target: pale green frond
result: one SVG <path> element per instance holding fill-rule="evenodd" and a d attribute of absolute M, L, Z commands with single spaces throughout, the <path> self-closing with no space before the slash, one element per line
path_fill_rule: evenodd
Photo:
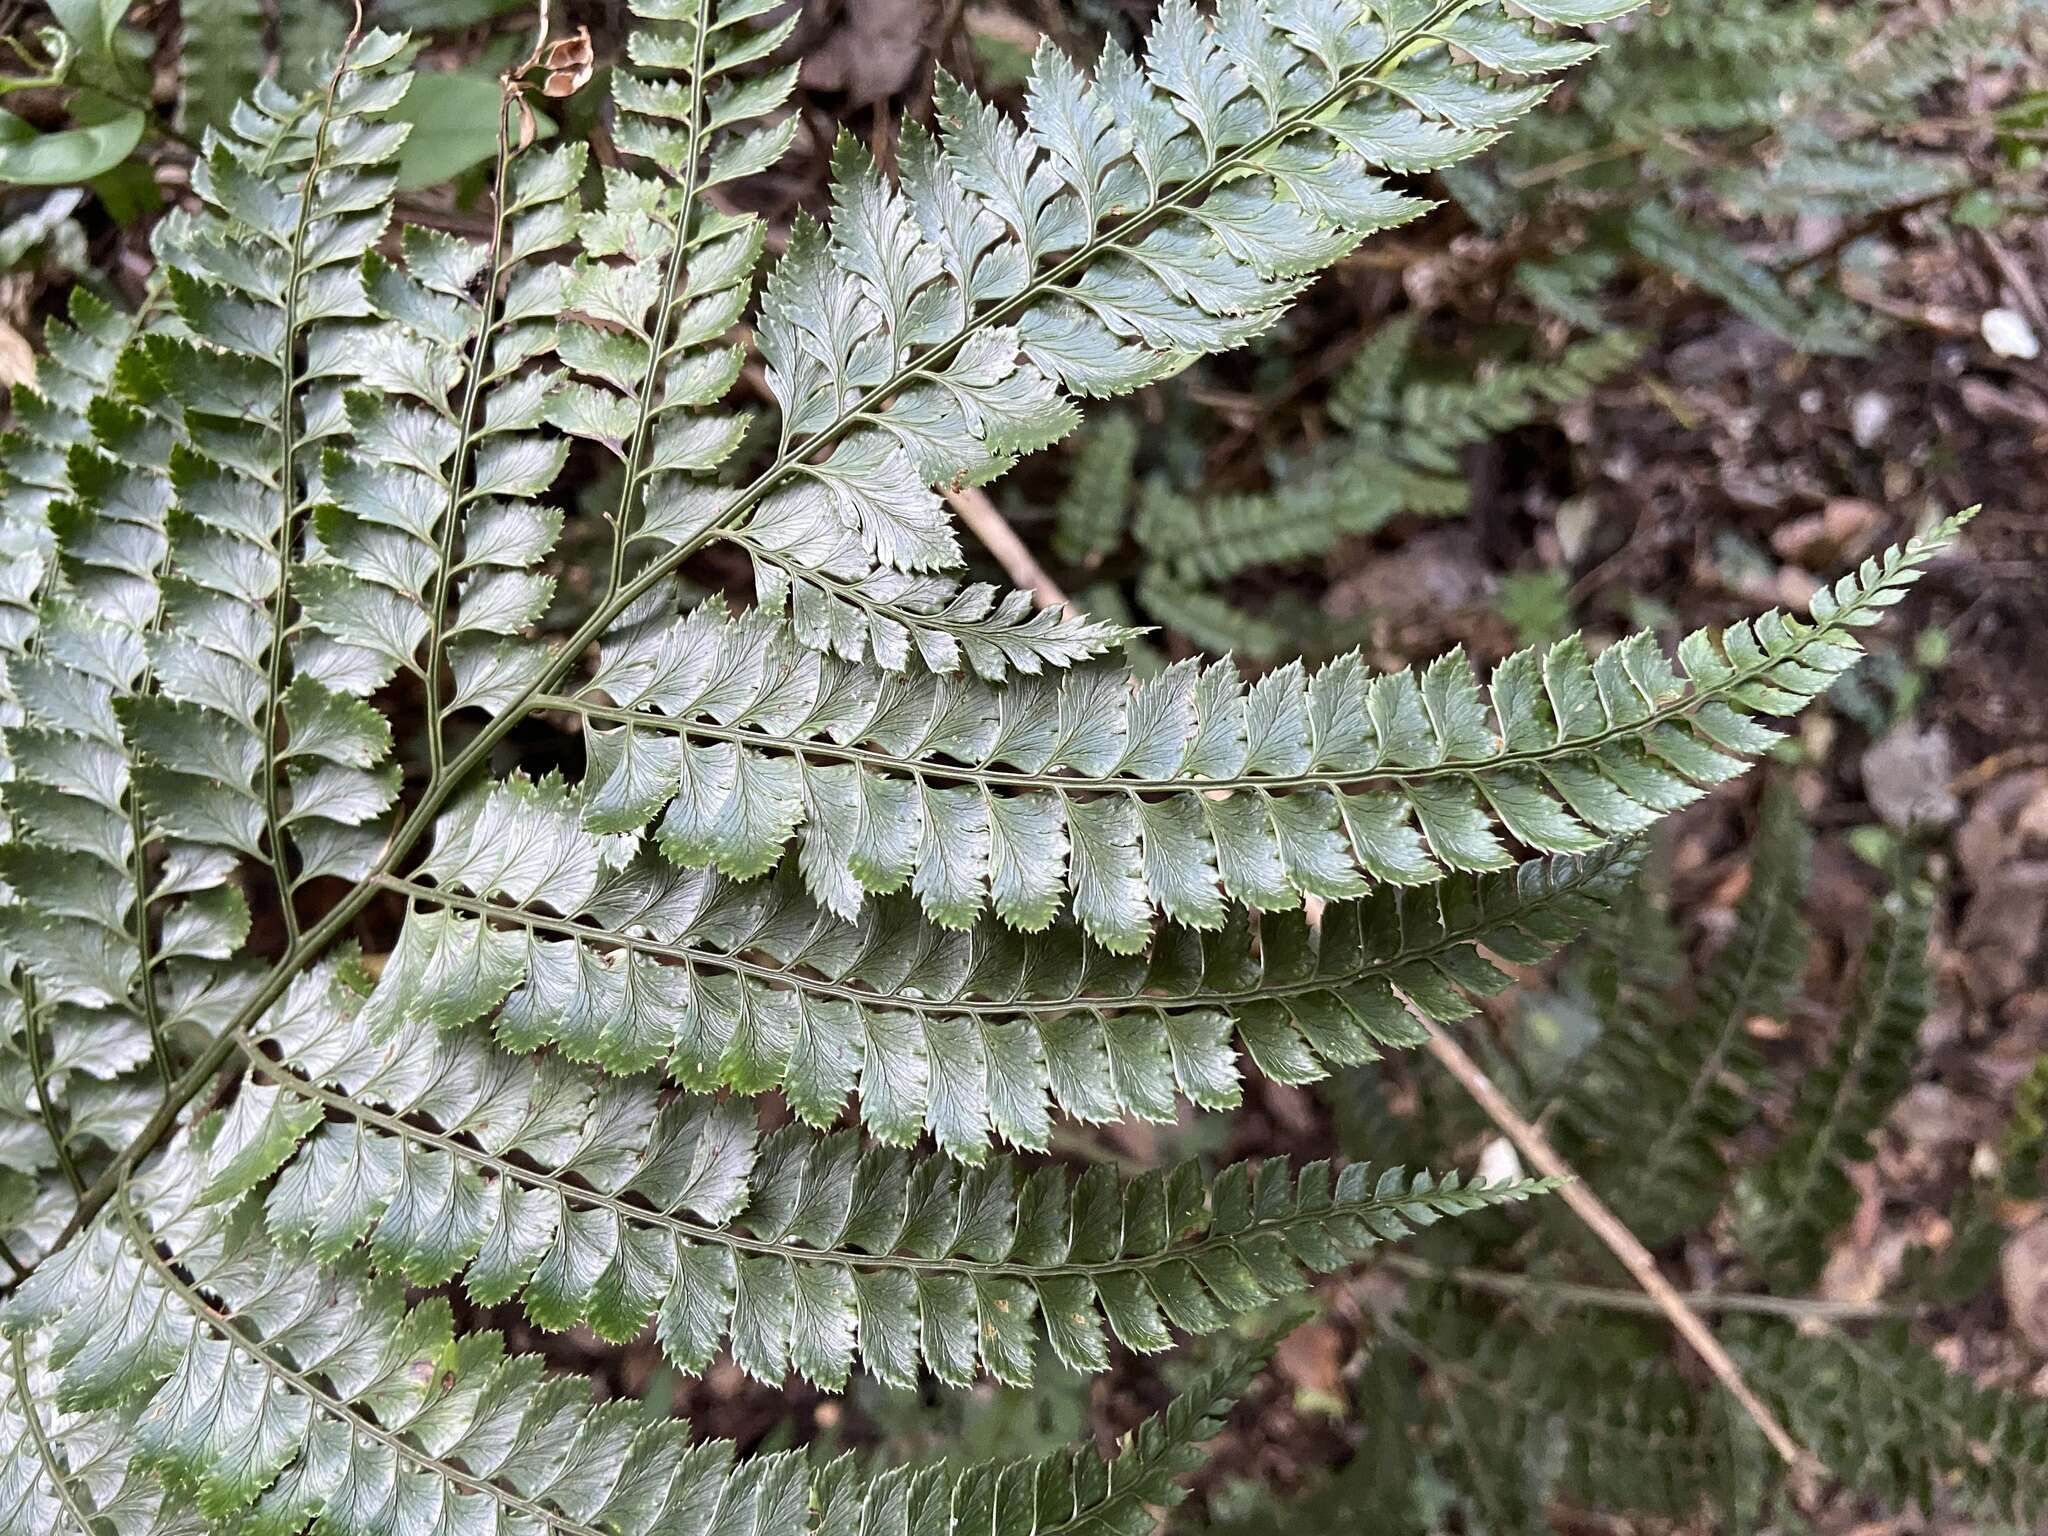
<path fill-rule="evenodd" d="M 58 1385 L 47 1360 L 33 1350 L 42 1343 L 17 1337 L 0 1343 L 0 1443 L 8 1447 L 0 1452 L 0 1536 L 195 1536 L 207 1528 L 197 1511 L 172 1496 L 136 1451 L 133 1419 L 121 1414 L 69 1412 L 58 1405 Z"/>
<path fill-rule="evenodd" d="M 700 507 L 720 495 L 716 472 L 742 441 L 746 417 L 724 404 L 745 359 L 731 334 L 749 306 L 765 233 L 759 217 L 727 212 L 705 193 L 721 184 L 769 168 L 792 142 L 797 120 L 781 111 L 796 82 L 796 65 L 764 65 L 797 24 L 795 14 L 773 20 L 755 0 L 637 0 L 628 67 L 614 71 L 615 141 L 632 163 L 606 169 L 604 205 L 583 218 L 580 257 L 569 273 L 560 356 L 574 377 L 550 396 L 549 417 L 565 433 L 593 441 L 619 462 L 623 478 L 615 510 L 607 599 L 619 593 L 635 541 L 684 538 Z"/>
<path fill-rule="evenodd" d="M 398 1536 L 669 1533 L 1017 1536 L 1151 1532 L 1244 1371 L 1213 1372 L 1118 1456 L 878 1471 L 711 1445 L 458 1326 L 448 1288 L 613 1342 L 653 1329 L 674 1364 L 701 1371 L 721 1347 L 757 1378 L 1028 1381 L 1040 1346 L 1079 1368 L 1227 1325 L 1411 1229 L 1538 1191 L 1323 1164 L 1072 1176 L 995 1150 L 1052 1148 L 1056 1113 L 1087 1124 L 1235 1106 L 1247 1068 L 1292 1085 L 1417 1042 L 1565 944 L 1614 900 L 1637 832 L 1739 770 L 1856 659 L 1855 638 L 1956 535 L 1951 522 L 1817 594 L 1810 622 L 1775 613 L 1660 653 L 1649 637 L 1523 653 L 1480 680 L 1456 654 L 1414 672 L 1178 665 L 1145 682 L 1097 657 L 1130 632 L 970 582 L 942 493 L 988 480 L 1076 425 L 1078 399 L 1127 391 L 1268 328 L 1316 272 L 1424 205 L 1392 184 L 1484 149 L 1589 48 L 1559 26 L 1619 14 L 1616 5 L 1167 0 L 1139 61 L 1112 47 L 1090 75 L 1045 47 L 1014 118 L 946 79 L 887 167 L 849 140 L 833 151 L 829 224 L 799 217 L 757 302 L 766 229 L 728 185 L 769 165 L 797 133 L 786 9 L 764 0 L 639 0 L 592 171 L 581 148 L 524 145 L 514 68 L 477 240 L 391 225 L 410 49 L 387 33 L 350 34 L 303 99 L 268 79 L 209 131 L 154 239 L 161 279 L 139 324 L 81 303 L 0 445 L 0 1290 L 12 1375 L 0 1370 L 0 1528 Z M 1336 420 L 1404 447 L 1404 504 L 1449 497 L 1449 455 L 1581 384 L 1590 353 L 1448 391 L 1360 375 L 1332 397 Z M 556 478 L 572 452 L 601 463 L 598 545 L 590 570 L 557 549 Z M 696 598 L 683 563 L 719 539 L 752 570 L 751 610 Z M 1074 536 L 1083 563 L 1123 531 L 1130 452 L 1109 433 L 1103 505 Z M 777 412 L 760 434 L 730 398 L 743 373 Z M 1225 540 L 1164 573 L 1192 597 Z M 799 1122 L 764 1136 L 753 1096 L 774 1091 Z M 1814 1143 L 1832 1174 L 1863 1109 Z M 519 759 L 560 748 L 571 765 L 535 780 Z M 287 0 L 279 30 L 337 19 Z"/>
<path fill-rule="evenodd" d="M 764 1139 L 746 1100 L 661 1099 L 653 1079 L 591 1076 L 560 1058 L 508 1058 L 480 1033 L 415 1024 L 375 1037 L 345 969 L 314 973 L 282 1001 L 263 1037 L 285 1065 L 248 1048 L 253 1074 L 208 1149 L 207 1197 L 231 1200 L 278 1171 L 264 1203 L 271 1233 L 330 1262 L 367 1237 L 372 1263 L 417 1285 L 441 1285 L 456 1275 L 483 1305 L 522 1295 L 528 1319 L 551 1331 L 582 1324 L 623 1343 L 653 1320 L 666 1354 L 682 1370 L 702 1372 L 725 1340 L 740 1367 L 772 1384 L 792 1370 L 827 1388 L 843 1388 L 856 1357 L 882 1381 L 914 1385 L 921 1364 L 947 1383 L 966 1384 L 984 1370 L 1013 1385 L 1031 1380 L 1039 1315 L 1060 1360 L 1080 1370 L 1107 1369 L 1104 1320 L 1128 1348 L 1165 1349 L 1168 1325 L 1201 1333 L 1305 1284 L 1304 1270 L 1332 1271 L 1415 1226 L 1537 1192 L 1541 1184 L 1490 1186 L 1355 1166 L 1232 1166 L 1213 1182 L 1193 1163 L 1123 1181 L 1100 1167 L 1077 1181 L 1055 1165 L 1029 1175 L 1002 1156 L 977 1169 L 790 1127 Z"/>
<path fill-rule="evenodd" d="M 404 90 L 396 38 L 371 33 L 337 67 L 329 93 L 309 103 L 266 87 L 208 142 L 192 178 L 201 207 L 158 226 L 171 315 L 116 357 L 132 327 L 86 301 L 45 383 L 51 408 L 24 416 L 30 447 L 7 457 L 50 492 L 19 654 L 7 659 L 8 844 L 0 852 L 0 941 L 12 980 L 4 1007 L 9 1108 L 34 1109 L 49 1143 L 7 1159 L 23 1172 L 58 1166 L 73 1185 L 142 1130 L 152 1103 L 133 1070 L 151 1060 L 158 1093 L 170 1088 L 183 1042 L 215 1037 L 253 993 L 254 969 L 241 955 L 252 921 L 240 873 L 245 860 L 265 868 L 293 929 L 287 827 L 306 852 L 323 833 L 367 819 L 391 800 L 396 777 L 355 764 L 307 763 L 266 751 L 296 720 L 309 681 L 283 687 L 291 623 L 284 572 L 311 489 L 302 457 L 331 400 L 317 358 L 358 310 L 357 260 L 381 231 L 389 188 L 377 170 L 403 135 L 374 120 Z M 386 745 L 389 727 L 365 707 L 357 739 Z M 55 1234 L 33 1199 L 28 1220 Z"/>
<path fill-rule="evenodd" d="M 271 1245 L 252 1209 L 192 1206 L 198 1171 L 178 1148 L 149 1177 L 123 1187 L 110 1212 L 7 1305 L 7 1336 L 51 1362 L 60 1403 L 98 1435 L 129 1429 L 133 1455 L 182 1488 L 191 1508 L 216 1528 L 293 1531 L 307 1527 L 354 1536 L 603 1531 L 848 1533 L 891 1528 L 913 1536 L 1024 1536 L 1081 1528 L 1142 1536 L 1181 1495 L 1177 1486 L 1255 1362 L 1244 1355 L 1205 1374 L 1163 1414 L 1125 1439 L 1111 1462 L 1073 1451 L 1033 1462 L 928 1466 L 863 1474 L 847 1461 L 817 1463 L 790 1451 L 738 1461 L 729 1442 L 692 1444 L 684 1420 L 647 1420 L 631 1402 L 591 1405 L 581 1388 L 544 1374 L 539 1356 L 509 1356 L 496 1333 L 455 1334 L 445 1298 L 408 1304 L 399 1282 L 367 1275 L 358 1261 L 322 1266 Z"/>
<path fill-rule="evenodd" d="M 1089 78 L 1049 45 L 1037 54 L 1021 125 L 942 76 L 937 94 L 939 138 L 907 129 L 894 183 L 851 141 L 837 150 L 831 228 L 799 219 L 769 281 L 757 336 L 782 421 L 778 458 L 746 488 L 691 487 L 631 529 L 667 548 L 632 585 L 642 590 L 710 537 L 731 537 L 750 553 L 762 603 L 786 608 L 804 644 L 900 670 L 913 652 L 935 671 L 968 665 L 988 676 L 1070 664 L 1117 641 L 1114 630 L 1050 614 L 998 644 L 974 644 L 943 621 L 963 596 L 937 574 L 960 564 L 959 546 L 936 488 L 991 479 L 1019 455 L 1064 435 L 1077 419 L 1070 397 L 1122 393 L 1181 369 L 1197 355 L 1238 345 L 1268 327 L 1314 271 L 1427 205 L 1390 187 L 1375 170 L 1424 171 L 1476 147 L 1546 92 L 1519 75 L 1572 63 L 1579 46 L 1500 15 L 1459 21 L 1463 6 L 1408 7 L 1395 22 L 1360 16 L 1336 0 L 1227 7 L 1210 20 L 1180 0 L 1161 9 L 1142 64 L 1112 47 Z M 1452 64 L 1452 48 L 1480 63 Z"/>
<path fill-rule="evenodd" d="M 911 670 L 894 676 L 812 652 L 758 610 L 734 620 L 714 601 L 669 625 L 645 625 L 605 651 L 582 697 L 542 700 L 584 715 L 590 768 L 581 811 L 591 831 L 635 834 L 659 817 L 655 837 L 672 861 L 748 879 L 776 865 L 785 842 L 801 839 L 797 864 L 813 897 L 840 917 L 855 918 L 871 896 L 909 888 L 934 922 L 965 927 L 990 908 L 1007 925 L 1036 932 L 1067 908 L 1104 947 L 1135 952 L 1150 939 L 1155 909 L 1189 928 L 1216 930 L 1236 904 L 1269 911 L 1511 865 L 1511 842 L 1544 852 L 1580 852 L 1643 829 L 1737 772 L 1776 738 L 1753 717 L 1789 713 L 1826 688 L 1861 653 L 1852 631 L 1892 601 L 1952 529 L 1888 553 L 1816 603 L 1810 623 L 1777 613 L 1684 641 L 1674 668 L 1645 634 L 1592 655 L 1578 638 L 1512 657 L 1493 672 L 1484 693 L 1456 653 L 1419 672 L 1374 675 L 1355 654 L 1310 675 L 1296 662 L 1245 686 L 1233 665 L 1181 663 L 1134 687 L 1117 669 L 1005 682 Z"/>
<path fill-rule="evenodd" d="M 568 269 L 540 259 L 575 238 L 585 146 L 521 150 L 508 143 L 496 166 L 489 239 L 479 246 L 415 226 L 404 231 L 400 262 L 372 255 L 364 264 L 364 300 L 370 321 L 353 332 L 333 368 L 350 381 L 344 400 L 348 431 L 322 455 L 317 555 L 303 569 L 301 598 L 309 621 L 359 662 L 329 695 L 365 696 L 404 670 L 425 684 L 430 768 L 441 772 L 447 717 L 464 708 L 500 712 L 538 676 L 551 655 L 527 634 L 553 597 L 553 578 L 538 571 L 553 549 L 563 514 L 540 503 L 566 460 L 569 445 L 546 432 L 550 398 L 565 385 L 545 364 L 556 348 L 558 316 L 571 303 Z M 365 838 L 346 869 L 331 856 L 322 872 L 361 877 L 382 838 Z"/>
<path fill-rule="evenodd" d="M 980 1162 L 991 1130 L 1015 1146 L 1044 1147 L 1054 1106 L 1079 1119 L 1173 1118 L 1176 1092 L 1207 1108 L 1235 1105 L 1239 1090 L 1232 1034 L 1266 1076 L 1300 1083 L 1420 1038 L 1405 1005 L 1446 1020 L 1470 1011 L 1466 992 L 1488 995 L 1506 982 L 1473 948 L 1533 959 L 1579 931 L 1627 860 L 1609 851 L 1332 904 L 1313 925 L 1298 914 L 1264 914 L 1254 937 L 1243 913 L 1211 936 L 1170 929 L 1146 956 L 1119 956 L 1092 943 L 1071 923 L 1028 937 L 987 921 L 961 932 L 931 925 L 905 897 L 871 902 L 853 924 L 834 917 L 805 894 L 790 867 L 775 881 L 736 884 L 708 871 L 680 871 L 657 853 L 583 831 L 574 799 L 557 785 L 513 781 L 449 814 L 419 879 L 386 881 L 412 899 L 406 924 L 366 1011 L 374 1035 L 421 1022 L 452 1029 L 489 1016 L 500 1043 L 522 1053 L 545 1045 L 620 1072 L 660 1066 L 685 1087 L 759 1092 L 777 1085 L 804 1119 L 827 1126 L 858 1089 L 863 1120 L 883 1140 L 907 1144 L 927 1128 L 950 1154 Z"/>
<path fill-rule="evenodd" d="M 0 529 L 8 541 L 0 579 L 0 650 L 13 655 L 24 647 L 34 592 L 42 578 L 42 566 L 30 559 L 30 551 L 41 546 L 49 504 L 67 492 L 66 459 L 71 446 L 90 441 L 89 407 L 108 386 L 117 358 L 134 332 L 134 319 L 82 287 L 71 290 L 64 318 L 47 322 L 35 382 L 14 384 L 8 403 L 11 420 L 0 436 Z"/>

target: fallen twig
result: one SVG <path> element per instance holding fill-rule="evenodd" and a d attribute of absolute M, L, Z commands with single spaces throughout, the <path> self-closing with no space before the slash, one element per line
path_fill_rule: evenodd
<path fill-rule="evenodd" d="M 1622 1288 L 1551 1281 L 1529 1276 L 1464 1266 L 1441 1266 L 1405 1253 L 1388 1253 L 1379 1264 L 1411 1278 L 1429 1280 L 1510 1298 L 1533 1297 L 1604 1310 L 1661 1315 L 1665 1309 L 1651 1296 Z M 1823 1324 L 1913 1317 L 1913 1307 L 1893 1303 L 1847 1301 L 1708 1291 L 1679 1292 L 1679 1299 L 1695 1313 L 1759 1315 Z"/>
<path fill-rule="evenodd" d="M 1037 561 L 987 495 L 973 486 L 946 493 L 947 501 L 1017 586 L 1030 592 L 1040 607 L 1065 607 L 1072 611 L 1068 597 Z"/>
<path fill-rule="evenodd" d="M 1629 1271 L 1657 1310 L 1663 1314 L 1755 1424 L 1783 1461 L 1798 1473 L 1819 1473 L 1821 1464 L 1798 1444 L 1771 1410 L 1748 1385 L 1739 1368 L 1683 1295 L 1667 1280 L 1640 1241 L 1577 1176 L 1534 1124 L 1526 1120 L 1463 1048 L 1435 1023 L 1424 1020 L 1430 1054 L 1453 1076 L 1522 1155 L 1539 1172 L 1561 1180 L 1560 1197 Z"/>

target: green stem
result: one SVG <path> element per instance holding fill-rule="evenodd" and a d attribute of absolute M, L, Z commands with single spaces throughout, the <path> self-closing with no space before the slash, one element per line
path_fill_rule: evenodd
<path fill-rule="evenodd" d="M 42 1053 L 36 1004 L 36 989 L 32 978 L 23 977 L 20 993 L 23 1013 L 23 1036 L 38 1109 L 62 1170 L 75 1193 L 84 1194 L 86 1187 L 70 1151 L 67 1139 L 60 1128 L 51 1094 L 47 1064 Z"/>
<path fill-rule="evenodd" d="M 79 1502 L 68 1473 L 41 1423 L 30 1386 L 25 1340 L 18 1334 L 11 1342 L 11 1359 L 22 1415 L 30 1440 L 47 1471 L 49 1480 L 66 1512 L 85 1536 L 98 1536 L 91 1514 Z"/>

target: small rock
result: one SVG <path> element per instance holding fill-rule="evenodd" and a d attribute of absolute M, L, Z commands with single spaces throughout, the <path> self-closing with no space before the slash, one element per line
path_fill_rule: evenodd
<path fill-rule="evenodd" d="M 2040 355 L 2040 342 L 2026 318 L 2016 310 L 2004 306 L 1985 311 L 1980 320 L 1980 334 L 1994 353 L 2000 357 L 2033 360 Z"/>
<path fill-rule="evenodd" d="M 1911 1144 L 1933 1148 L 1967 1146 L 1987 1129 L 1981 1108 L 1942 1083 L 1926 1082 L 1914 1085 L 1893 1108 L 1889 1123 Z"/>
<path fill-rule="evenodd" d="M 1853 439 L 1859 447 L 1870 448 L 1883 436 L 1893 417 L 1894 409 L 1887 397 L 1875 391 L 1865 391 L 1855 396 L 1851 406 L 1851 430 Z"/>
<path fill-rule="evenodd" d="M 2048 1354 L 2048 1220 L 2038 1220 L 2009 1239 L 2001 1252 L 2000 1271 L 2005 1301 L 2015 1329 L 2038 1351 Z"/>
<path fill-rule="evenodd" d="M 1838 567 L 1861 551 L 1880 521 L 1881 511 L 1871 503 L 1857 498 L 1838 497 L 1829 499 L 1820 511 L 1779 524 L 1771 533 L 1772 548 L 1782 557 L 1811 571 Z"/>
<path fill-rule="evenodd" d="M 1907 724 L 1896 727 L 1865 753 L 1861 764 L 1866 797 L 1885 823 L 1900 832 L 1917 827 L 1944 827 L 1955 821 L 1961 806 L 1948 786 L 1954 774 L 1950 742 L 1946 733 L 1939 725 L 1923 731 Z"/>
<path fill-rule="evenodd" d="M 1505 1137 L 1496 1137 L 1483 1146 L 1478 1162 L 1477 1172 L 1490 1183 L 1505 1183 L 1518 1181 L 1524 1177 L 1523 1165 L 1515 1148 Z"/>

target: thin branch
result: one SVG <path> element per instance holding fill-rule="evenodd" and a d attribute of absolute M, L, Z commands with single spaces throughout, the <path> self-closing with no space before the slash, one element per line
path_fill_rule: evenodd
<path fill-rule="evenodd" d="M 1745 1380 L 1739 1368 L 1684 1296 L 1671 1285 L 1640 1241 L 1580 1179 L 1538 1128 L 1523 1116 L 1464 1049 L 1435 1023 L 1424 1019 L 1429 1053 L 1460 1083 L 1492 1121 L 1536 1170 L 1563 1181 L 1559 1196 L 1616 1257 L 1639 1284 L 1655 1310 L 1663 1314 L 1755 1424 L 1783 1461 L 1797 1472 L 1820 1472 L 1820 1463 L 1796 1441 Z"/>
<path fill-rule="evenodd" d="M 1612 1287 L 1551 1281 L 1529 1276 L 1464 1266 L 1440 1266 L 1408 1254 L 1388 1253 L 1376 1263 L 1413 1279 L 1438 1281 L 1465 1289 L 1511 1298 L 1533 1297 L 1602 1310 L 1664 1316 L 1664 1308 L 1656 1299 L 1640 1292 Z M 1844 1301 L 1738 1293 L 1689 1291 L 1678 1294 L 1682 1303 L 1696 1313 L 1770 1316 L 1792 1321 L 1830 1324 L 1881 1319 L 1902 1319 L 1917 1315 L 1913 1307 L 1894 1303 Z"/>
<path fill-rule="evenodd" d="M 1040 608 L 1065 608 L 1071 613 L 1075 612 L 1066 594 L 1041 566 L 988 496 L 976 486 L 946 493 L 947 502 L 1018 587 L 1030 592 Z"/>

